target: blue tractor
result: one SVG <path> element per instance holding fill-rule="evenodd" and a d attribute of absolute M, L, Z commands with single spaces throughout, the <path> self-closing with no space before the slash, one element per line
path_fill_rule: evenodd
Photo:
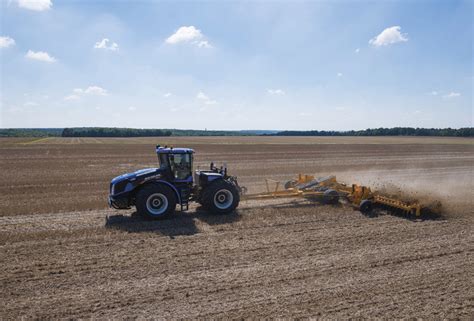
<path fill-rule="evenodd" d="M 159 219 L 167 217 L 174 213 L 178 204 L 182 211 L 188 210 L 190 202 L 194 201 L 202 205 L 202 207 L 214 213 L 223 214 L 231 212 L 238 206 L 242 189 L 238 184 L 236 177 L 229 176 L 225 165 L 217 169 L 212 162 L 208 170 L 196 170 L 193 174 L 193 149 L 183 148 L 162 147 L 157 144 L 156 149 L 160 167 L 143 169 L 115 177 L 110 184 L 110 194 L 108 200 L 110 206 L 116 209 L 129 209 L 134 205 L 139 214 L 149 219 Z"/>

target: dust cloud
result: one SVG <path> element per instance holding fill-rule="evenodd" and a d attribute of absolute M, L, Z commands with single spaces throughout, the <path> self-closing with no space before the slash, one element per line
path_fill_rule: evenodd
<path fill-rule="evenodd" d="M 385 171 L 369 171 L 343 172 L 338 175 L 338 180 L 350 184 L 355 183 L 369 186 L 373 190 L 389 196 L 394 196 L 407 201 L 413 201 L 417 200 L 424 206 L 440 214 L 452 217 L 470 215 L 474 215 L 473 204 L 474 189 L 473 180 L 473 172 L 455 173 L 440 173 L 432 172 L 428 173 L 415 169 L 405 169 L 407 170 Z"/>

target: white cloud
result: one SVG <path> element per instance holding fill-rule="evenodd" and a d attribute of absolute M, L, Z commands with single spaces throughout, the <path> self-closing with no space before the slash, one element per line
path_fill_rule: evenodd
<path fill-rule="evenodd" d="M 285 95 L 285 92 L 283 90 L 279 89 L 268 89 L 267 92 L 268 94 L 273 95 Z"/>
<path fill-rule="evenodd" d="M 81 98 L 77 95 L 71 95 L 64 97 L 64 100 L 67 101 L 73 101 L 78 100 Z"/>
<path fill-rule="evenodd" d="M 128 109 L 131 111 L 135 111 L 136 109 L 136 107 L 134 106 L 130 106 Z"/>
<path fill-rule="evenodd" d="M 200 39 L 204 36 L 203 35 L 199 29 L 197 29 L 193 26 L 182 26 L 172 35 L 166 39 L 166 43 L 171 44 L 176 44 L 182 42 L 191 42 L 191 41 Z"/>
<path fill-rule="evenodd" d="M 208 96 L 203 93 L 204 92 L 199 92 L 196 97 L 197 99 L 204 100 L 209 100 Z"/>
<path fill-rule="evenodd" d="M 12 46 L 15 45 L 15 40 L 7 36 L 1 36 L 0 39 L 0 48 L 7 48 Z"/>
<path fill-rule="evenodd" d="M 40 11 L 49 10 L 52 6 L 53 5 L 51 0 L 17 0 L 18 4 L 18 6 L 22 8 L 36 11 Z"/>
<path fill-rule="evenodd" d="M 400 42 L 404 42 L 408 41 L 407 34 L 402 34 L 400 31 L 401 27 L 399 26 L 394 26 L 387 28 L 384 30 L 378 35 L 370 40 L 369 39 L 369 44 L 370 44 L 376 47 L 385 46 Z"/>
<path fill-rule="evenodd" d="M 204 39 L 205 38 L 201 31 L 193 26 L 182 26 L 173 34 L 166 39 L 165 43 L 173 45 L 181 43 L 190 43 L 200 48 L 213 48 L 209 41 Z"/>
<path fill-rule="evenodd" d="M 355 51 L 355 53 L 359 53 L 360 52 L 360 48 L 356 48 Z"/>
<path fill-rule="evenodd" d="M 96 42 L 94 46 L 94 48 L 99 49 L 101 49 L 113 51 L 118 51 L 119 49 L 119 48 L 118 44 L 114 42 L 109 42 L 111 41 L 107 38 L 105 38 L 100 41 L 101 42 Z"/>
<path fill-rule="evenodd" d="M 437 96 L 438 94 L 438 92 L 436 91 L 432 91 L 430 94 L 430 95 Z"/>
<path fill-rule="evenodd" d="M 213 105 L 217 104 L 217 101 L 210 99 L 207 95 L 202 92 L 199 92 L 196 97 L 197 99 L 202 101 L 204 104 L 209 105 Z"/>
<path fill-rule="evenodd" d="M 38 106 L 38 103 L 37 103 L 33 101 L 29 101 L 23 104 L 25 105 L 23 106 L 27 107 L 31 107 Z"/>
<path fill-rule="evenodd" d="M 100 87 L 96 86 L 89 86 L 88 88 L 84 90 L 85 95 L 86 94 L 95 95 L 99 95 L 104 96 L 108 94 L 106 90 Z"/>
<path fill-rule="evenodd" d="M 64 100 L 69 101 L 77 100 L 81 98 L 82 95 L 91 95 L 104 96 L 108 95 L 108 94 L 107 90 L 98 86 L 90 86 L 85 89 L 77 88 L 73 89 L 73 94 L 65 97 Z"/>
<path fill-rule="evenodd" d="M 166 93 L 162 96 L 165 98 L 170 98 L 168 97 L 172 96 L 172 94 L 168 92 L 169 93 Z"/>
<path fill-rule="evenodd" d="M 34 60 L 46 62 L 51 63 L 56 62 L 56 58 L 55 58 L 51 56 L 46 52 L 42 52 L 42 51 L 35 52 L 31 50 L 29 50 L 25 56 L 26 58 Z"/>
<path fill-rule="evenodd" d="M 338 73 L 337 74 L 338 77 L 342 77 L 344 75 L 340 72 Z"/>
<path fill-rule="evenodd" d="M 196 43 L 197 46 L 201 48 L 213 48 L 213 46 L 206 40 L 202 40 L 204 41 L 200 41 Z"/>
<path fill-rule="evenodd" d="M 461 96 L 461 94 L 457 92 L 450 92 L 450 93 L 443 96 L 443 98 L 456 98 Z"/>

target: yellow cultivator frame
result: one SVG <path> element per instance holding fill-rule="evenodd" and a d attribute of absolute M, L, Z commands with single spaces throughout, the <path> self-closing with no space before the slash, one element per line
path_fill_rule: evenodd
<path fill-rule="evenodd" d="M 414 216 L 419 217 L 421 214 L 422 207 L 419 202 L 406 202 L 398 199 L 385 196 L 371 190 L 370 187 L 354 184 L 350 186 L 338 182 L 335 176 L 330 176 L 316 179 L 313 175 L 299 174 L 296 179 L 285 183 L 281 189 L 281 182 L 269 179 L 265 179 L 265 183 L 267 191 L 262 193 L 242 195 L 242 200 L 263 199 L 289 198 L 300 197 L 305 198 L 316 197 L 320 197 L 324 203 L 334 203 L 341 199 L 345 199 L 353 206 L 362 212 L 366 213 L 371 211 L 374 205 L 379 205 L 391 209 L 395 209 Z"/>

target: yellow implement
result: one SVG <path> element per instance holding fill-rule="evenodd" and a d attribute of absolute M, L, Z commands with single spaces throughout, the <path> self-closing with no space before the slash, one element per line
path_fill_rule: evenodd
<path fill-rule="evenodd" d="M 421 216 L 422 205 L 418 202 L 407 202 L 386 196 L 371 190 L 370 187 L 354 184 L 350 186 L 338 182 L 335 176 L 316 178 L 311 175 L 299 174 L 295 180 L 288 181 L 284 185 L 284 189 L 280 189 L 281 183 L 278 181 L 267 179 L 265 181 L 267 191 L 262 193 L 250 194 L 242 195 L 242 200 L 261 199 L 284 198 L 302 197 L 306 198 L 317 197 L 321 198 L 324 203 L 331 204 L 337 203 L 341 198 L 347 200 L 350 204 L 364 213 L 370 213 L 374 205 L 379 205 L 393 209 L 399 210 L 407 214 L 413 215 L 417 217 Z"/>

